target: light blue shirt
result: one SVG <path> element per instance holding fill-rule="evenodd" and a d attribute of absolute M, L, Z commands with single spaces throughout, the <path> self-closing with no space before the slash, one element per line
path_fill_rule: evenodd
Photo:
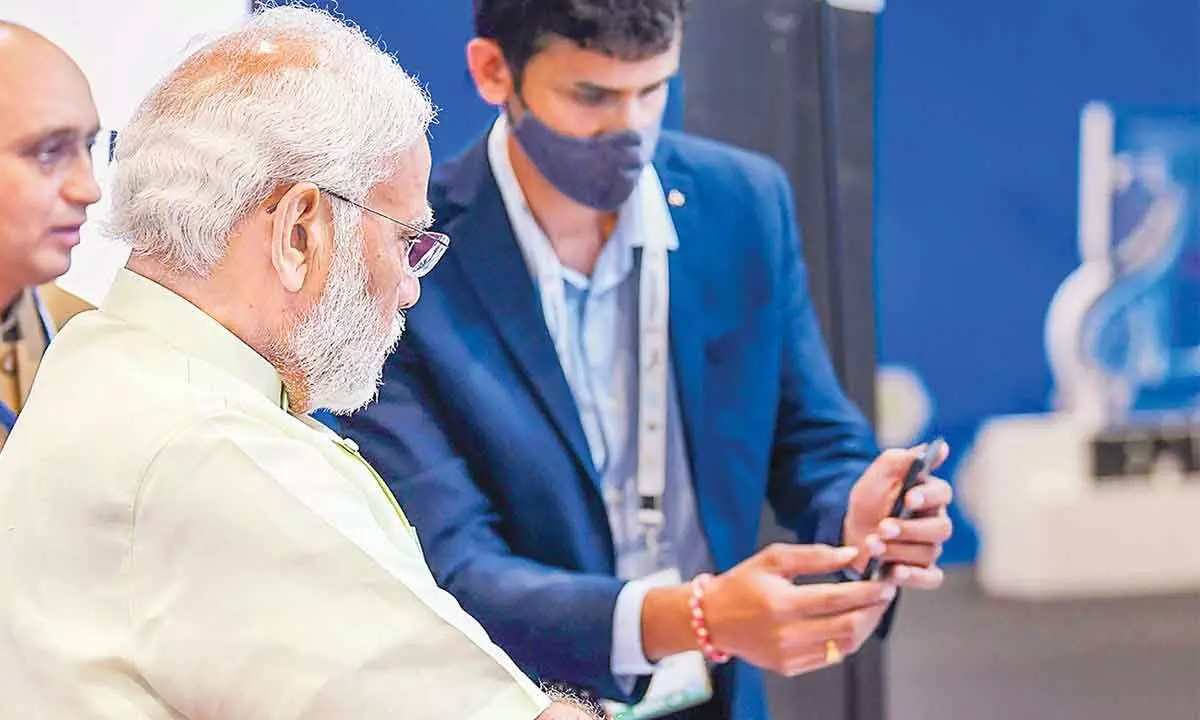
<path fill-rule="evenodd" d="M 669 372 L 666 471 L 666 488 L 663 499 L 665 524 L 658 563 L 648 554 L 636 517 L 639 497 L 636 489 L 638 378 L 638 269 L 641 247 L 647 232 L 667 233 L 669 249 L 679 243 L 672 226 L 652 227 L 651 217 L 670 217 L 666 212 L 655 215 L 645 212 L 645 202 L 664 202 L 653 168 L 648 166 L 635 191 L 622 207 L 612 235 L 605 243 L 590 278 L 560 264 L 551 244 L 529 210 L 508 158 L 508 126 L 502 116 L 489 134 L 488 157 L 517 240 L 538 289 L 544 315 L 578 411 L 594 466 L 600 474 L 620 579 L 628 580 L 618 597 L 614 614 L 612 671 L 632 684 L 634 676 L 650 674 L 655 667 L 644 656 L 641 633 L 641 610 L 647 591 L 664 580 L 646 577 L 662 569 L 677 568 L 685 580 L 714 567 L 697 512 L 685 438 L 673 374 Z"/>

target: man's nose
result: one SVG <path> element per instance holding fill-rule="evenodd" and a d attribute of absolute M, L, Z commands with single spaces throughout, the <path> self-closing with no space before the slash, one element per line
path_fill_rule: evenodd
<path fill-rule="evenodd" d="M 401 281 L 399 289 L 399 309 L 404 310 L 410 308 L 416 304 L 420 297 L 421 291 L 420 280 L 409 271 L 406 271 Z"/>
<path fill-rule="evenodd" d="M 90 156 L 84 154 L 79 160 L 73 163 L 63 183 L 61 190 L 61 198 L 70 204 L 86 207 L 96 203 L 101 197 L 101 189 L 95 178 Z"/>

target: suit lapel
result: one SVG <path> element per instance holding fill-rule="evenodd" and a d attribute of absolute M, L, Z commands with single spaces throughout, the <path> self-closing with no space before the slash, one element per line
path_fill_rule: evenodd
<path fill-rule="evenodd" d="M 600 478 L 594 467 L 578 412 L 545 322 L 539 298 L 515 237 L 498 189 L 492 176 L 483 144 L 472 150 L 453 177 L 452 200 L 463 208 L 462 214 L 449 221 L 445 227 L 454 244 L 449 256 L 462 272 L 468 284 L 487 313 L 495 330 L 527 382 L 531 391 L 583 472 L 599 488 Z M 473 197 L 453 197 L 453 192 L 470 194 L 473 188 Z"/>
<path fill-rule="evenodd" d="M 29 395 L 38 366 L 47 347 L 49 330 L 43 322 L 33 290 L 25 290 L 10 310 L 10 320 L 13 324 L 12 332 L 17 340 L 13 341 L 0 340 L 0 402 L 4 402 L 13 412 L 19 412 Z"/>
<path fill-rule="evenodd" d="M 704 319 L 703 254 L 698 242 L 698 213 L 685 203 L 692 187 L 685 176 L 662 173 L 661 178 L 667 195 L 684 199 L 684 205 L 671 205 L 671 214 L 679 240 L 679 248 L 670 254 L 670 338 L 681 412 L 694 472 L 704 464 L 700 462 L 703 447 L 702 424 L 704 405 L 705 364 L 704 359 Z"/>
<path fill-rule="evenodd" d="M 18 374 L 20 379 L 21 405 L 25 403 L 31 391 L 36 373 L 47 348 L 51 330 L 44 320 L 35 290 L 26 291 L 25 299 L 17 309 L 17 322 L 22 337 L 18 345 Z"/>
<path fill-rule="evenodd" d="M 719 502 L 728 479 L 714 474 L 712 438 L 707 421 L 709 413 L 706 388 L 711 380 L 706 349 L 714 321 L 720 314 L 710 287 L 712 269 L 719 266 L 712 256 L 715 247 L 705 239 L 712 232 L 705 227 L 701 200 L 689 173 L 676 168 L 669 155 L 657 164 L 680 245 L 670 258 L 670 331 L 673 362 L 692 478 L 700 521 L 718 569 L 727 569 L 737 560 L 729 555 L 728 523 L 721 519 L 722 509 Z"/>

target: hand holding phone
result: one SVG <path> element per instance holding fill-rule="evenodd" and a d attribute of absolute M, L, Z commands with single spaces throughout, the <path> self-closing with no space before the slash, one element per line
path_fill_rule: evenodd
<path fill-rule="evenodd" d="M 944 454 L 947 442 L 941 437 L 937 437 L 926 445 L 924 449 L 912 463 L 906 473 L 899 492 L 893 504 L 889 516 L 901 520 L 909 518 L 912 514 L 905 504 L 908 493 L 927 479 L 932 468 Z M 871 558 L 862 574 L 862 579 L 879 580 L 886 572 L 889 564 L 882 564 L 878 558 Z"/>

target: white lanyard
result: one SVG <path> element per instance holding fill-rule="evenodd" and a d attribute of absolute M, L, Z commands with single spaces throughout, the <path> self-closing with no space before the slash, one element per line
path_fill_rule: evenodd
<path fill-rule="evenodd" d="M 660 232 L 650 231 L 647 235 L 642 253 L 639 283 L 639 337 L 637 443 L 637 466 L 636 483 L 638 498 L 637 518 L 652 566 L 658 567 L 662 531 L 664 524 L 663 499 L 666 483 L 669 346 L 669 273 L 667 238 Z"/>

